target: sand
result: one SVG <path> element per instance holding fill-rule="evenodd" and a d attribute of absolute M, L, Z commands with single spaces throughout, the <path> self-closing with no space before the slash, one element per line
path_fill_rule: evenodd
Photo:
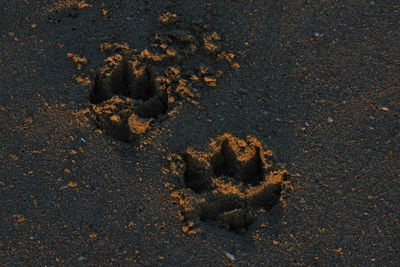
<path fill-rule="evenodd" d="M 347 3 L 327 1 L 193 1 L 184 3 L 176 1 L 49 1 L 10 0 L 0 2 L 0 91 L 0 167 L 0 265 L 45 265 L 212 266 L 269 266 L 284 265 L 396 266 L 400 264 L 399 219 L 400 132 L 399 5 L 394 1 L 351 1 Z"/>

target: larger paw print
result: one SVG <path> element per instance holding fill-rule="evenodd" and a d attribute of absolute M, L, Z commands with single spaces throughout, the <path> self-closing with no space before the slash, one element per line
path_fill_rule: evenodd
<path fill-rule="evenodd" d="M 180 202 L 184 209 L 183 213 L 184 219 L 190 227 L 201 221 L 220 225 L 236 232 L 245 232 L 255 219 L 261 210 L 265 211 L 272 208 L 280 199 L 282 188 L 282 184 L 287 174 L 285 170 L 277 170 L 270 162 L 272 151 L 264 151 L 262 145 L 257 139 L 249 137 L 245 140 L 241 140 L 226 134 L 215 139 L 211 144 L 211 152 L 198 152 L 191 148 L 184 153 L 183 160 L 185 165 L 183 175 L 184 183 L 189 189 L 180 192 Z"/>

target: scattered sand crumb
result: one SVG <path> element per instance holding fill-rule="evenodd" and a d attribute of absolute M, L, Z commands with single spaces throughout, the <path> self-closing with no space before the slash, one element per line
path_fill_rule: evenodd
<path fill-rule="evenodd" d="M 240 68 L 240 67 L 239 63 L 235 63 L 231 65 L 232 68 L 236 70 Z"/>
<path fill-rule="evenodd" d="M 74 182 L 71 181 L 66 185 L 71 188 L 77 187 L 77 182 Z"/>
<path fill-rule="evenodd" d="M 77 77 L 75 78 L 76 82 L 77 82 L 85 86 L 90 86 L 92 84 L 91 80 L 87 77 Z"/>
<path fill-rule="evenodd" d="M 163 60 L 165 57 L 165 55 L 159 55 L 153 54 L 146 49 L 144 50 L 140 53 L 140 57 L 143 59 L 146 59 L 151 60 L 155 62 L 159 62 Z"/>
<path fill-rule="evenodd" d="M 158 20 L 160 24 L 166 25 L 170 25 L 175 23 L 177 22 L 179 18 L 176 14 L 169 12 L 168 12 L 159 16 Z"/>
<path fill-rule="evenodd" d="M 215 32 L 212 33 L 208 35 L 205 35 L 203 39 L 204 45 L 205 50 L 211 53 L 217 52 L 219 48 L 215 43 L 216 41 L 220 41 L 221 40 L 217 33 Z"/>
<path fill-rule="evenodd" d="M 93 6 L 89 4 L 88 4 L 84 1 L 77 2 L 79 1 L 77 0 L 65 0 L 54 4 L 53 6 L 53 10 L 56 11 L 60 11 L 64 9 L 73 8 L 71 7 L 76 7 L 80 9 L 89 8 Z"/>
<path fill-rule="evenodd" d="M 232 61 L 235 57 L 236 56 L 232 53 L 230 53 L 222 52 L 218 54 L 218 58 L 221 60 L 224 60 L 228 62 L 229 63 L 233 62 Z"/>
<path fill-rule="evenodd" d="M 166 55 L 169 57 L 174 57 L 178 54 L 177 53 L 174 49 L 167 49 L 166 51 Z"/>
<path fill-rule="evenodd" d="M 175 92 L 182 98 L 193 98 L 195 96 L 193 92 L 188 88 L 186 80 L 179 80 L 178 85 L 176 88 Z"/>
<path fill-rule="evenodd" d="M 86 1 L 82 1 L 77 4 L 77 5 L 79 9 L 89 8 L 93 6 L 84 2 Z"/>
<path fill-rule="evenodd" d="M 191 78 L 192 81 L 195 82 L 199 82 L 200 80 L 200 78 L 198 76 L 194 75 L 192 75 Z"/>
<path fill-rule="evenodd" d="M 13 215 L 13 219 L 14 217 L 16 221 L 16 224 L 21 224 L 25 222 L 26 220 L 24 216 L 22 215 Z"/>
<path fill-rule="evenodd" d="M 208 77 L 204 77 L 203 79 L 207 86 L 211 87 L 215 87 L 216 85 L 216 81 L 218 81 L 214 78 Z"/>
<path fill-rule="evenodd" d="M 129 45 L 125 43 L 122 44 L 118 43 L 104 43 L 100 45 L 100 49 L 102 52 L 115 50 L 116 51 L 129 51 L 130 49 Z"/>
<path fill-rule="evenodd" d="M 77 66 L 78 71 L 79 70 L 83 67 L 81 66 L 87 64 L 87 59 L 83 57 L 80 57 L 72 53 L 67 53 L 67 57 L 72 59 Z"/>
<path fill-rule="evenodd" d="M 90 233 L 89 237 L 92 239 L 96 239 L 97 238 L 97 234 L 95 233 Z"/>
<path fill-rule="evenodd" d="M 170 66 L 165 72 L 166 76 L 170 79 L 174 81 L 175 81 L 179 80 L 180 76 L 180 70 L 174 67 L 172 67 Z"/>
<path fill-rule="evenodd" d="M 75 63 L 85 64 L 87 63 L 87 59 L 83 57 L 80 57 L 72 53 L 67 53 L 67 57 L 70 58 L 72 58 Z"/>
<path fill-rule="evenodd" d="M 143 59 L 152 60 L 150 61 L 156 62 L 160 62 L 169 57 L 175 57 L 177 54 L 176 50 L 172 49 L 167 49 L 165 52 L 165 54 L 154 54 L 145 49 L 140 53 L 140 57 Z"/>

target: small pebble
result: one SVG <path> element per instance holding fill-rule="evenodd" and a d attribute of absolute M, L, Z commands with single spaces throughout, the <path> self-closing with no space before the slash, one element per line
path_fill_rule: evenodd
<path fill-rule="evenodd" d="M 330 124 L 331 123 L 333 122 L 333 119 L 330 117 L 328 117 L 327 120 Z"/>
<path fill-rule="evenodd" d="M 302 196 L 299 201 L 299 203 L 304 204 L 306 202 L 304 198 Z"/>
<path fill-rule="evenodd" d="M 229 252 L 226 251 L 225 254 L 230 260 L 235 261 L 235 256 Z"/>

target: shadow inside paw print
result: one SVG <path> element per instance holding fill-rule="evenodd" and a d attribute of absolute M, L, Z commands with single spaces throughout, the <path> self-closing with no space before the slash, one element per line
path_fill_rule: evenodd
<path fill-rule="evenodd" d="M 168 109 L 168 96 L 167 92 L 160 84 L 156 78 L 154 72 L 150 66 L 146 66 L 139 69 L 134 68 L 130 61 L 122 57 L 116 57 L 116 66 L 110 70 L 102 71 L 98 71 L 93 86 L 90 91 L 90 102 L 97 105 L 93 105 L 94 120 L 98 127 L 104 130 L 110 135 L 124 142 L 132 142 L 139 136 L 146 132 L 152 119 L 166 113 Z"/>
<path fill-rule="evenodd" d="M 236 232 L 241 232 L 246 230 L 256 218 L 259 213 L 272 208 L 280 199 L 283 182 L 288 172 L 282 170 L 275 170 L 273 165 L 268 162 L 272 157 L 272 151 L 263 151 L 263 147 L 257 139 L 250 137 L 245 141 L 226 134 L 219 137 L 211 143 L 212 152 L 199 152 L 190 148 L 183 155 L 185 166 L 183 174 L 185 185 L 192 190 L 187 190 L 183 203 L 187 221 L 194 220 L 216 222 Z"/>

